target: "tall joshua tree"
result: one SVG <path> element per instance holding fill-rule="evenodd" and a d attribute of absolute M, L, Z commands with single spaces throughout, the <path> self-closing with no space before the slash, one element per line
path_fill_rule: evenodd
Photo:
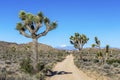
<path fill-rule="evenodd" d="M 83 47 L 87 42 L 89 39 L 90 38 L 87 38 L 85 34 L 83 34 L 75 33 L 75 35 L 70 37 L 70 43 L 74 45 L 75 48 L 79 50 L 79 53 L 83 48 Z M 80 57 L 82 60 L 82 55 L 80 53 Z"/>
<path fill-rule="evenodd" d="M 83 49 L 83 47 L 87 42 L 89 39 L 90 38 L 87 38 L 85 34 L 81 34 L 81 36 L 79 33 L 75 33 L 75 35 L 70 37 L 70 43 L 74 45 L 75 48 L 79 49 L 79 51 Z"/>
<path fill-rule="evenodd" d="M 105 63 L 107 61 L 109 54 L 109 45 L 106 45 L 105 57 Z"/>
<path fill-rule="evenodd" d="M 92 44 L 93 49 L 95 47 L 99 49 L 98 54 L 97 52 L 97 57 L 102 57 L 101 49 L 100 45 L 100 41 L 97 37 L 93 38 L 95 39 L 95 44 Z"/>
<path fill-rule="evenodd" d="M 100 39 L 99 41 L 97 37 L 93 38 L 95 39 L 95 44 L 92 44 L 92 47 L 96 47 L 100 49 L 101 49 L 100 46 Z"/>
<path fill-rule="evenodd" d="M 50 22 L 49 18 L 45 17 L 42 12 L 40 12 L 36 15 L 30 14 L 32 13 L 27 13 L 24 11 L 20 11 L 19 15 L 19 19 L 20 18 L 22 22 L 17 23 L 16 28 L 20 33 L 22 35 L 28 38 L 31 38 L 33 41 L 33 50 L 32 48 L 33 53 L 31 57 L 33 58 L 31 58 L 32 60 L 32 64 L 35 71 L 37 71 L 37 68 L 36 68 L 38 61 L 38 38 L 39 38 L 46 35 L 48 32 L 56 28 L 57 24 L 56 22 Z M 46 28 L 44 31 L 39 33 L 38 31 L 43 25 L 42 26 L 43 22 Z"/>
<path fill-rule="evenodd" d="M 97 53 L 97 57 L 99 60 L 99 62 L 100 60 L 102 64 L 103 60 L 103 55 L 101 51 L 100 42 L 100 41 L 97 37 L 93 38 L 95 39 L 95 44 L 92 44 L 92 47 L 95 47 L 99 49 L 99 51 Z"/>

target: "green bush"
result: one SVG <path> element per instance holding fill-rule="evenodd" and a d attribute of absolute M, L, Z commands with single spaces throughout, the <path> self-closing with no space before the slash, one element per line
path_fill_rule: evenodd
<path fill-rule="evenodd" d="M 29 58 L 25 59 L 24 58 L 20 64 L 21 70 L 22 70 L 27 73 L 32 74 L 33 70 L 33 66 L 31 64 L 31 59 Z"/>
<path fill-rule="evenodd" d="M 37 65 L 37 69 L 40 71 L 44 69 L 45 65 L 43 62 L 39 62 Z"/>
<path fill-rule="evenodd" d="M 109 64 L 118 63 L 120 64 L 120 60 L 118 59 L 112 59 L 105 61 Z"/>
<path fill-rule="evenodd" d="M 94 64 L 95 63 L 98 63 L 100 61 L 97 59 L 93 59 Z"/>
<path fill-rule="evenodd" d="M 99 52 L 95 55 L 98 57 L 103 57 L 103 56 L 102 52 Z"/>
<path fill-rule="evenodd" d="M 45 76 L 44 73 L 40 72 L 36 74 L 36 78 L 40 80 L 45 80 Z"/>
<path fill-rule="evenodd" d="M 110 69 L 110 65 L 106 64 L 103 65 L 104 69 Z"/>
<path fill-rule="evenodd" d="M 119 63 L 113 63 L 114 68 L 115 67 L 118 67 L 119 65 Z"/>

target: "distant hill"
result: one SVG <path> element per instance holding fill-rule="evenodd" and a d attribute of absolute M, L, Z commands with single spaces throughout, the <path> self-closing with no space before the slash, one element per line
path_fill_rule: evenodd
<path fill-rule="evenodd" d="M 60 46 L 56 47 L 56 49 L 63 50 L 77 50 L 72 46 L 65 46 L 63 47 Z"/>
<path fill-rule="evenodd" d="M 10 42 L 0 41 L 0 47 L 5 47 L 6 46 L 7 47 L 11 45 L 19 45 L 16 43 Z"/>
<path fill-rule="evenodd" d="M 31 51 L 32 49 L 31 50 L 32 46 L 32 42 L 31 42 L 24 44 L 19 44 L 11 42 L 0 41 L 0 52 L 4 51 L 13 47 L 14 47 L 18 50 L 23 50 L 28 47 Z M 45 44 L 39 43 L 38 46 L 38 51 L 42 51 L 46 52 L 53 51 L 58 51 L 58 49 L 56 49 L 50 46 Z"/>

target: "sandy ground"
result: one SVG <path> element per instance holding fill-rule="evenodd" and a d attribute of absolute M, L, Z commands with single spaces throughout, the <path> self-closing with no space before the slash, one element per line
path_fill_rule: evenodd
<path fill-rule="evenodd" d="M 73 60 L 73 56 L 72 55 L 68 55 L 70 56 L 67 56 L 65 60 L 57 64 L 53 70 L 55 72 L 54 75 L 46 79 L 47 80 L 95 80 L 95 79 L 88 77 L 84 72 L 79 70 L 75 65 Z"/>

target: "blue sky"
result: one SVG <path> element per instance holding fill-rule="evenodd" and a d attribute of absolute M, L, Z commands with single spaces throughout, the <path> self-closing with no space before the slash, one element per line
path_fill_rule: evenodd
<path fill-rule="evenodd" d="M 44 37 L 39 38 L 39 42 L 41 43 L 50 45 L 54 47 L 67 45 L 68 46 L 72 46 L 69 42 L 69 38 L 72 34 L 73 36 L 75 32 L 79 32 L 81 34 L 86 34 L 90 39 L 86 45 L 84 46 L 86 47 L 90 47 L 93 42 L 94 44 L 94 37 L 97 36 L 101 41 L 101 46 L 106 46 L 104 45 L 108 44 L 112 47 L 115 47 L 120 48 L 120 36 L 119 38 L 120 30 L 120 0 L 1 0 L 0 5 L 1 15 L 0 22 L 0 41 L 4 41 L 20 43 L 27 43 L 32 41 L 32 39 L 27 38 L 19 34 L 19 32 L 15 30 L 16 24 L 18 22 L 20 22 L 20 20 L 18 16 L 18 14 L 20 10 L 24 10 L 31 13 L 36 14 L 40 11 L 42 11 L 43 12 L 45 16 L 49 17 L 51 21 L 53 21 L 57 20 L 58 24 L 58 25 L 57 29 L 50 32 Z"/>

